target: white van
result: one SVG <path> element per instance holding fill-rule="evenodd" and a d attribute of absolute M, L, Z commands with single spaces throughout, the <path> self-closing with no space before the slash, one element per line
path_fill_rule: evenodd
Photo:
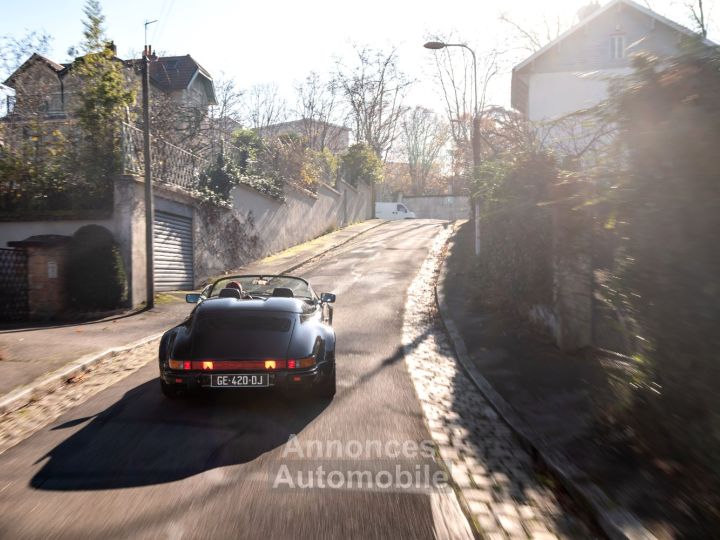
<path fill-rule="evenodd" d="M 387 202 L 376 202 L 375 209 L 376 218 L 388 220 L 413 219 L 416 218 L 415 213 L 409 210 L 403 203 Z"/>

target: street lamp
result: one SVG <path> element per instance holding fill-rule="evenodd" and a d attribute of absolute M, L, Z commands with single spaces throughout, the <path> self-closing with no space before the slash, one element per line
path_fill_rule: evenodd
<path fill-rule="evenodd" d="M 473 63 L 473 82 L 474 88 L 473 121 L 471 139 L 473 158 L 473 178 L 476 178 L 480 163 L 480 120 L 478 112 L 478 98 L 477 67 L 476 56 L 474 50 L 465 44 L 459 43 L 447 43 L 436 41 L 429 41 L 424 44 L 424 47 L 431 50 L 437 50 L 449 47 L 461 47 L 471 52 Z M 480 214 L 479 202 L 471 192 L 471 201 L 473 204 L 474 230 L 475 228 L 475 254 L 480 255 L 480 235 L 479 212 Z"/>

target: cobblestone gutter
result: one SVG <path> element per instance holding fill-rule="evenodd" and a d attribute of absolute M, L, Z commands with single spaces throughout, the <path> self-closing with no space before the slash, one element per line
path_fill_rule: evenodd
<path fill-rule="evenodd" d="M 440 456 L 450 472 L 465 509 L 476 531 L 485 539 L 529 538 L 538 540 L 560 538 L 588 538 L 593 536 L 580 520 L 564 511 L 546 481 L 534 471 L 532 458 L 516 439 L 511 431 L 466 375 L 456 359 L 435 307 L 435 285 L 447 242 L 454 230 L 449 225 L 436 238 L 426 260 L 408 290 L 403 327 L 403 341 L 407 366 L 420 401 L 429 430 L 439 449 Z"/>

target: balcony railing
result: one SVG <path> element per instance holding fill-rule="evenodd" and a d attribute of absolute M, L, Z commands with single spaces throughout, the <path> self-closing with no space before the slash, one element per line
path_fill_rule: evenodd
<path fill-rule="evenodd" d="M 154 181 L 168 185 L 173 185 L 191 192 L 198 190 L 200 174 L 209 167 L 210 161 L 169 143 L 161 139 L 152 137 L 151 141 L 152 171 Z M 122 123 L 122 159 L 123 173 L 141 176 L 144 172 L 143 131 L 128 124 Z"/>

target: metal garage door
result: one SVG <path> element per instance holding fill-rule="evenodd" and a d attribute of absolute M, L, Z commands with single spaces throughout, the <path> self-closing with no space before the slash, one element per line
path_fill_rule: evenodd
<path fill-rule="evenodd" d="M 163 291 L 183 289 L 193 289 L 193 260 L 192 219 L 168 213 L 156 211 L 154 223 L 154 282 L 156 291 Z"/>

